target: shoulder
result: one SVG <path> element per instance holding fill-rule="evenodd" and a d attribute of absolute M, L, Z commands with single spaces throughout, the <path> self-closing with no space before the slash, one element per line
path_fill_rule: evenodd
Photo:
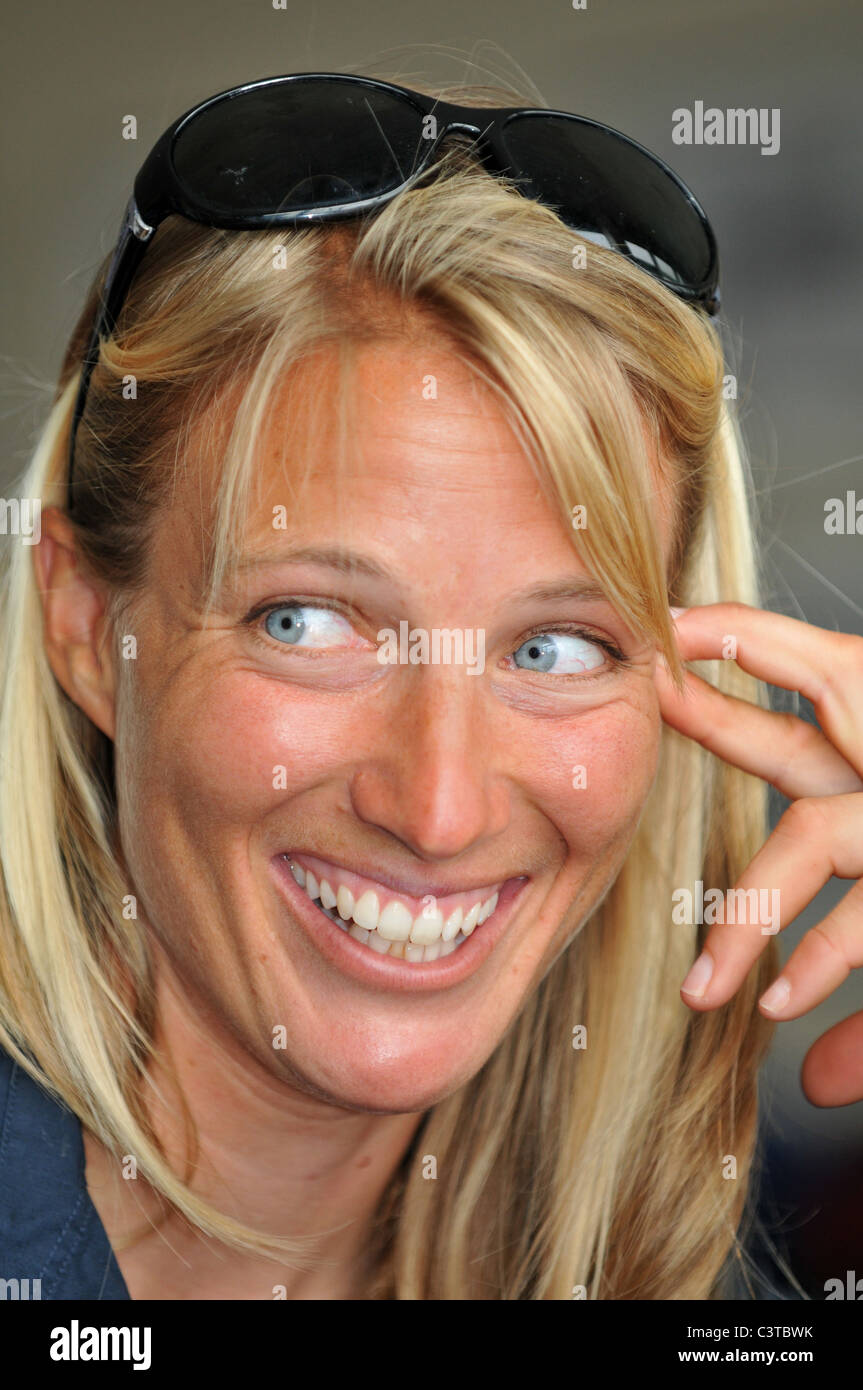
<path fill-rule="evenodd" d="M 0 1298 L 89 1299 L 129 1297 L 105 1233 L 87 1190 L 84 1148 L 79 1118 L 0 1046 Z"/>

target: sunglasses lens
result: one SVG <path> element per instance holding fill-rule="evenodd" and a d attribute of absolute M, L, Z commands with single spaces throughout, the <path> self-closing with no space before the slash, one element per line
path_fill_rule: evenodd
<path fill-rule="evenodd" d="M 511 172 L 526 195 L 554 207 L 564 221 L 592 242 L 623 252 L 650 273 L 666 282 L 673 289 L 693 292 L 709 285 L 716 273 L 714 249 L 701 212 L 676 178 L 643 150 L 621 136 L 581 119 L 530 114 L 512 116 L 504 127 L 503 140 L 512 164 Z"/>
<path fill-rule="evenodd" d="M 171 153 L 175 170 L 185 190 L 203 211 L 222 218 L 247 217 L 355 202 L 396 190 L 410 175 L 424 148 L 421 113 L 410 100 L 358 81 L 302 78 L 262 84 L 207 105 L 180 128 Z"/>

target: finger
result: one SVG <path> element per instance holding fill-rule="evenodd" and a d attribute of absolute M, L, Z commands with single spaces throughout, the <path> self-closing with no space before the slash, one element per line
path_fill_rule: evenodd
<path fill-rule="evenodd" d="M 792 953 L 779 976 L 761 998 L 758 1006 L 769 1017 L 785 1021 L 799 1017 L 828 997 L 848 976 L 851 970 L 863 966 L 863 882 L 858 882 L 823 920 L 807 932 Z"/>
<path fill-rule="evenodd" d="M 712 905 L 716 920 L 705 939 L 703 951 L 681 988 L 684 1000 L 695 1009 L 711 1009 L 726 1002 L 736 992 L 773 933 L 792 922 L 831 877 L 858 878 L 863 874 L 863 796 L 853 794 L 831 797 L 805 798 L 792 802 L 732 890 L 718 896 L 720 901 Z M 705 910 L 705 921 L 710 925 L 711 918 Z"/>
<path fill-rule="evenodd" d="M 833 1026 L 814 1043 L 805 1057 L 801 1071 L 801 1084 L 806 1097 L 812 1104 L 825 1107 L 847 1105 L 863 1099 L 863 1010 Z"/>
<path fill-rule="evenodd" d="M 791 714 L 769 711 L 721 691 L 691 671 L 685 671 L 685 690 L 679 693 L 663 661 L 658 661 L 656 682 L 662 716 L 672 726 L 727 762 L 768 781 L 787 797 L 821 796 L 863 791 L 862 779 L 818 728 Z"/>
<path fill-rule="evenodd" d="M 858 773 L 863 774 L 863 722 L 860 693 L 863 683 L 863 637 L 821 629 L 796 619 L 735 603 L 689 608 L 674 621 L 682 661 L 732 659 L 747 673 L 781 688 L 798 691 L 812 702 L 821 728 Z"/>

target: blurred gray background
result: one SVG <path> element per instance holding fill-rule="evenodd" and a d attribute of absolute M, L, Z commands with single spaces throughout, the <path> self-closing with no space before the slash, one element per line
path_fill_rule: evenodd
<path fill-rule="evenodd" d="M 280 10 L 269 0 L 151 0 L 141 5 L 108 0 L 19 2 L 7 8 L 7 40 L 3 57 L 2 392 L 1 494 L 7 496 L 49 405 L 64 347 L 98 261 L 111 248 L 136 170 L 162 129 L 197 100 L 241 82 L 291 71 L 371 69 L 429 81 L 489 80 L 524 72 L 550 105 L 609 122 L 658 152 L 689 182 L 715 224 L 721 253 L 725 332 L 761 504 L 767 606 L 828 628 L 863 633 L 863 535 L 826 536 L 824 502 L 851 489 L 863 499 L 860 384 L 863 331 L 863 187 L 860 110 L 863 8 L 851 0 L 591 0 L 579 11 L 567 0 L 380 0 L 368 7 L 351 0 L 288 0 Z M 863 1006 L 863 977 L 859 972 L 811 1015 L 780 1026 L 764 1080 L 768 1167 L 788 1238 L 813 1297 L 823 1297 L 823 1280 L 863 1266 L 863 1103 L 827 1112 L 808 1105 L 799 1087 L 798 1069 L 811 1042 L 835 1020 Z M 780 109 L 780 149 L 764 156 L 757 146 L 678 146 L 672 142 L 672 111 L 698 101 L 708 106 Z M 835 880 L 782 938 L 785 954 L 850 886 Z M 138 119 L 138 141 L 121 138 L 121 120 L 129 112 Z"/>

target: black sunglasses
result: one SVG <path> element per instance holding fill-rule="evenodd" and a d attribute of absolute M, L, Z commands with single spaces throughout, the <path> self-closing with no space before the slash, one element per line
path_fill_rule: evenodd
<path fill-rule="evenodd" d="M 213 96 L 181 116 L 158 140 L 138 173 L 105 282 L 99 313 L 86 351 L 70 437 L 69 482 L 71 502 L 75 441 L 100 343 L 114 328 L 136 269 L 158 225 L 172 212 L 208 226 L 240 230 L 332 220 L 372 212 L 419 180 L 443 138 L 456 133 L 470 137 L 485 168 L 511 178 L 525 195 L 551 207 L 580 237 L 623 254 L 682 298 L 715 318 L 719 307 L 717 244 L 711 226 L 691 191 L 662 160 L 618 131 L 582 116 L 539 108 L 493 108 L 456 106 L 377 79 L 351 75 L 303 73 L 256 81 Z"/>

